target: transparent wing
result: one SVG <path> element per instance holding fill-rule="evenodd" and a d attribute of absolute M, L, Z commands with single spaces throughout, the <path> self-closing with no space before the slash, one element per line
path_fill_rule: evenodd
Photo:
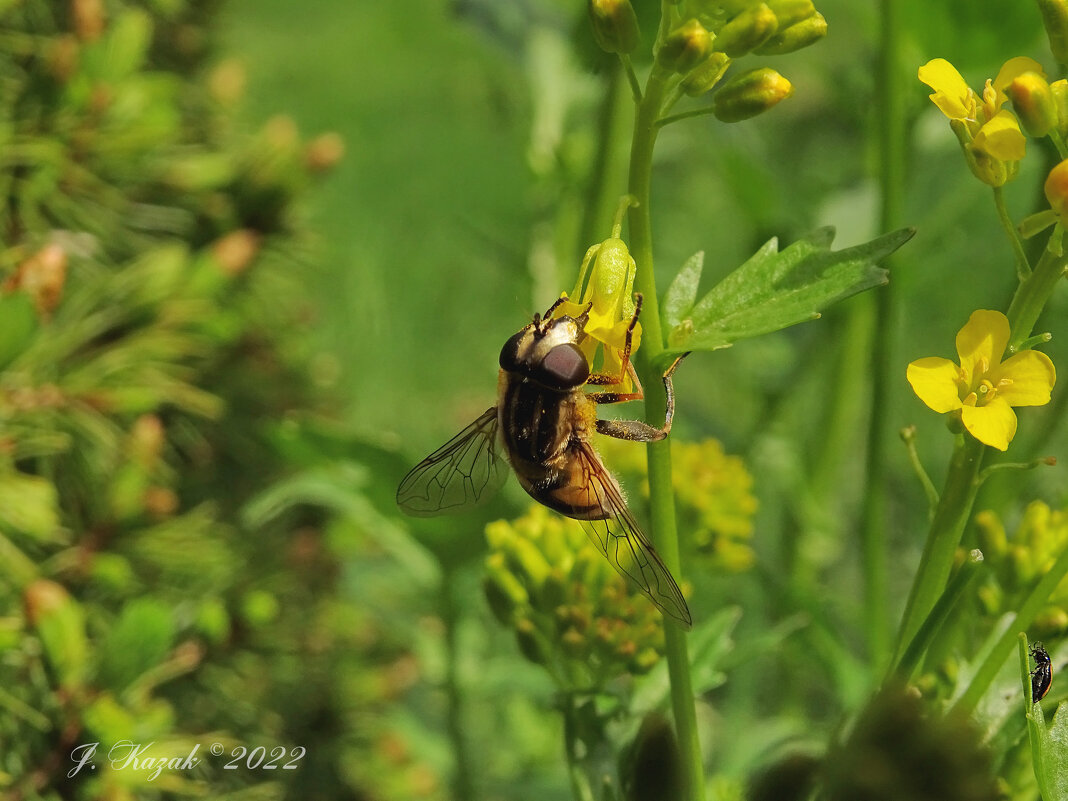
<path fill-rule="evenodd" d="M 580 453 L 583 473 L 582 482 L 586 508 L 600 505 L 603 519 L 578 519 L 585 531 L 618 571 L 637 585 L 664 613 L 688 629 L 692 627 L 692 618 L 684 597 L 672 575 L 630 513 L 615 481 L 607 472 L 596 453 L 588 443 L 582 442 Z"/>
<path fill-rule="evenodd" d="M 398 487 L 396 499 L 401 509 L 410 515 L 425 516 L 454 513 L 474 507 L 492 497 L 506 478 L 508 466 L 496 447 L 498 424 L 496 407 L 492 407 L 447 443 L 424 459 L 407 474 Z"/>

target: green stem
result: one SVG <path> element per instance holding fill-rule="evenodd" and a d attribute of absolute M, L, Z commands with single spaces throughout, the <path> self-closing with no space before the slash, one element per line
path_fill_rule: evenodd
<path fill-rule="evenodd" d="M 1008 348 L 1010 353 L 1016 352 L 1021 344 L 1030 337 L 1037 320 L 1054 289 L 1068 266 L 1068 256 L 1054 254 L 1048 248 L 1043 253 L 1034 271 L 1021 283 L 1010 305 L 1007 315 L 1012 333 Z"/>
<path fill-rule="evenodd" d="M 917 574 L 914 580 L 898 635 L 894 662 L 900 661 L 904 647 L 914 638 L 922 623 L 929 615 L 943 591 L 952 566 L 956 549 L 959 544 L 979 487 L 978 474 L 985 446 L 969 435 L 963 434 L 958 437 L 942 492 L 933 517 Z"/>
<path fill-rule="evenodd" d="M 881 409 L 897 379 L 891 372 L 894 362 L 891 357 L 894 284 L 873 293 L 875 299 L 859 304 L 857 313 L 874 314 L 872 345 L 866 372 L 872 377 L 865 463 L 865 490 L 861 511 L 861 547 L 864 582 L 864 621 L 871 664 L 880 664 L 885 658 L 889 641 L 887 598 L 886 499 L 886 456 L 888 435 L 888 418 Z M 881 0 L 879 81 L 880 113 L 878 128 L 881 204 L 880 221 L 883 231 L 897 228 L 903 215 L 905 121 L 904 98 L 899 66 L 901 45 L 900 4 L 893 0 Z"/>
<path fill-rule="evenodd" d="M 1011 651 L 1018 632 L 1025 630 L 1033 621 L 1038 612 L 1045 606 L 1056 587 L 1068 573 L 1068 547 L 1060 555 L 1049 571 L 1039 580 L 1020 606 L 1015 616 L 977 669 L 964 693 L 955 702 L 953 710 L 967 714 L 973 711 L 985 692 L 993 682 Z"/>
<path fill-rule="evenodd" d="M 922 464 L 915 445 L 916 435 L 915 426 L 910 426 L 902 430 L 901 437 L 905 444 L 909 460 L 915 474 L 920 482 L 928 501 L 929 518 L 933 515 L 938 503 L 939 497 L 937 490 Z"/>
<path fill-rule="evenodd" d="M 1006 207 L 1002 187 L 994 186 L 993 190 L 996 208 L 999 220 L 1010 242 L 1016 262 L 1017 277 L 1022 283 L 1030 276 L 1032 271 L 1017 230 Z"/>
<path fill-rule="evenodd" d="M 911 682 L 913 675 L 919 666 L 923 655 L 937 635 L 949 614 L 978 574 L 978 568 L 982 565 L 983 559 L 981 552 L 974 550 L 950 581 L 946 589 L 906 649 L 900 661 L 887 675 L 887 680 L 893 676 L 906 683 Z"/>
<path fill-rule="evenodd" d="M 629 174 L 629 191 L 638 202 L 630 211 L 630 248 L 637 266 L 635 285 L 643 296 L 642 318 L 643 342 L 636 355 L 636 366 L 645 388 L 646 419 L 657 425 L 662 422 L 666 399 L 658 366 L 658 358 L 664 349 L 655 279 L 650 212 L 650 190 L 652 159 L 657 132 L 656 122 L 671 76 L 654 63 L 642 99 L 636 108 Z M 665 626 L 665 645 L 676 731 L 689 797 L 695 801 L 704 799 L 704 779 L 686 635 L 679 627 L 667 622 Z M 671 470 L 670 440 L 647 444 L 651 515 L 651 537 L 660 556 L 673 575 L 678 576 L 680 565 Z M 662 12 L 665 20 L 670 10 L 664 2 Z"/>
<path fill-rule="evenodd" d="M 714 107 L 708 106 L 684 112 L 679 113 L 658 119 L 655 123 L 656 127 L 663 127 L 669 124 L 682 120 L 700 116 L 705 116 L 714 113 Z"/>
<path fill-rule="evenodd" d="M 451 784 L 454 798 L 474 799 L 478 797 L 470 770 L 471 762 L 463 727 L 463 696 L 460 686 L 458 666 L 459 650 L 457 638 L 458 634 L 458 611 L 452 591 L 453 584 L 452 575 L 447 573 L 441 585 L 442 617 L 445 629 L 446 663 L 445 690 L 447 699 L 446 724 L 454 760 L 454 771 Z"/>
<path fill-rule="evenodd" d="M 584 767 L 580 752 L 583 747 L 578 733 L 579 729 L 578 719 L 574 696 L 569 692 L 563 700 L 565 747 L 568 764 L 568 771 L 574 799 L 578 801 L 595 801 L 588 773 Z"/>

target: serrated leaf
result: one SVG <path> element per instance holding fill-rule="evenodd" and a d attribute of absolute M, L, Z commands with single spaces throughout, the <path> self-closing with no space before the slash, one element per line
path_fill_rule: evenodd
<path fill-rule="evenodd" d="M 669 336 L 669 351 L 712 350 L 728 346 L 737 340 L 764 334 L 819 317 L 821 312 L 835 302 L 887 281 L 887 271 L 877 266 L 878 262 L 893 252 L 914 235 L 914 229 L 901 229 L 867 243 L 836 252 L 830 251 L 835 229 L 827 227 L 816 231 L 779 253 L 777 239 L 771 240 L 702 298 L 692 309 L 689 316 L 676 322 Z"/>
<path fill-rule="evenodd" d="M 685 262 L 667 290 L 662 306 L 666 328 L 673 329 L 681 323 L 683 319 L 690 315 L 696 301 L 698 288 L 703 268 L 704 252 L 698 251 Z"/>

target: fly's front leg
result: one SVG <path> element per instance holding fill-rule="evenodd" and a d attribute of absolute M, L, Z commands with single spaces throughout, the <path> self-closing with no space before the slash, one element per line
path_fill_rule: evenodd
<path fill-rule="evenodd" d="M 625 440 L 643 442 L 659 441 L 667 437 L 671 429 L 674 412 L 674 398 L 672 375 L 680 362 L 689 353 L 685 353 L 676 358 L 663 376 L 666 398 L 665 422 L 660 429 L 642 421 L 632 420 L 596 420 L 596 429 L 599 433 Z M 588 397 L 598 403 L 610 403 L 643 398 L 640 383 L 630 367 L 638 392 L 622 394 L 616 393 L 591 393 Z M 629 397 L 637 393 L 637 398 Z"/>

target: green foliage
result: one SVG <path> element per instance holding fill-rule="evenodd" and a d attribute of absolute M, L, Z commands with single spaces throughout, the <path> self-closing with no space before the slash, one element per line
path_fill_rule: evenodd
<path fill-rule="evenodd" d="M 670 328 L 668 338 L 670 353 L 724 348 L 741 339 L 768 333 L 818 317 L 827 306 L 859 292 L 886 283 L 888 273 L 875 265 L 914 236 L 914 229 L 903 229 L 867 243 L 836 252 L 829 250 L 835 230 L 825 227 L 779 252 L 777 239 L 771 239 L 755 254 L 698 301 L 697 294 L 703 260 L 696 257 L 687 262 L 669 288 L 665 301 L 665 321 Z"/>

